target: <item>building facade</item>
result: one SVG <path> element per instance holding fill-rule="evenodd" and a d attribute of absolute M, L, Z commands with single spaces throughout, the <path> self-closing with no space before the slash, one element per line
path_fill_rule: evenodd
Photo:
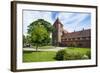
<path fill-rule="evenodd" d="M 63 25 L 60 21 L 59 18 L 57 18 L 53 25 L 53 26 L 55 29 L 55 31 L 53 31 L 52 36 L 52 42 L 53 46 L 64 46 L 77 47 L 89 47 L 90 49 L 91 45 L 91 29 L 85 29 L 87 30 L 83 29 L 80 31 L 69 32 L 63 29 Z"/>

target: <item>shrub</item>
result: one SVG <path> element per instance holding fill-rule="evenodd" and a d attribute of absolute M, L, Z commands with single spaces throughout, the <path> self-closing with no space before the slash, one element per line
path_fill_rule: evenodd
<path fill-rule="evenodd" d="M 82 59 L 88 59 L 89 57 L 87 55 L 83 55 Z"/>
<path fill-rule="evenodd" d="M 64 54 L 64 59 L 67 60 L 75 60 L 82 59 L 82 55 L 83 56 L 81 53 L 77 52 L 66 52 L 65 56 Z"/>
<path fill-rule="evenodd" d="M 91 58 L 91 51 L 89 49 L 86 53 L 86 55 L 87 55 L 90 60 Z"/>
<path fill-rule="evenodd" d="M 64 60 L 64 55 L 66 52 L 66 50 L 62 50 L 64 49 L 60 50 L 56 53 L 56 55 L 55 59 L 58 60 Z"/>
<path fill-rule="evenodd" d="M 78 52 L 74 54 L 74 59 L 78 60 L 81 59 L 82 59 L 83 55 L 84 54 Z"/>
<path fill-rule="evenodd" d="M 64 56 L 64 60 L 72 60 L 74 58 L 72 53 L 66 51 L 65 55 Z"/>
<path fill-rule="evenodd" d="M 73 44 L 69 44 L 69 47 L 78 47 L 78 45 L 74 43 Z"/>
<path fill-rule="evenodd" d="M 65 49 L 67 50 L 62 49 L 64 50 L 59 50 L 56 54 L 56 55 L 55 59 L 58 60 L 77 60 L 86 59 L 90 59 L 91 58 L 91 54 L 90 50 L 85 53 L 79 52 L 74 50 L 74 49 L 69 50 Z"/>

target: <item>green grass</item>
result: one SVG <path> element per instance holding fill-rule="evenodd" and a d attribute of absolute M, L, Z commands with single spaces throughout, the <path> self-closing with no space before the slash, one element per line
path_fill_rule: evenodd
<path fill-rule="evenodd" d="M 54 51 L 37 51 L 39 52 L 33 51 L 23 51 L 23 62 L 43 62 L 47 61 L 45 62 L 50 61 L 56 61 L 55 56 L 56 56 L 56 52 Z M 83 55 L 87 53 L 87 51 L 90 51 L 92 49 L 88 48 L 77 48 L 71 47 L 69 48 L 65 48 L 65 50 L 71 53 L 79 53 L 83 54 Z M 50 46 L 46 47 L 48 46 L 45 47 L 47 48 Z M 43 46 L 42 48 L 44 48 Z"/>
<path fill-rule="evenodd" d="M 52 51 L 48 51 L 34 52 L 28 52 L 30 51 L 26 52 L 24 50 L 23 55 L 23 62 L 37 62 L 50 61 L 55 61 L 54 56 L 55 58 L 56 52 Z"/>

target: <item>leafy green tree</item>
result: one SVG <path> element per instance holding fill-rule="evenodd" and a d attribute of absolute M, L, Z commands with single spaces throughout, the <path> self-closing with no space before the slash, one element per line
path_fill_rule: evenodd
<path fill-rule="evenodd" d="M 26 43 L 26 39 L 24 34 L 23 37 L 23 48 Z"/>
<path fill-rule="evenodd" d="M 50 36 L 50 32 L 51 34 L 53 30 L 54 32 L 54 29 L 52 25 L 50 24 L 52 23 L 48 23 L 50 22 L 43 20 L 45 19 L 39 19 L 37 20 L 32 22 L 28 27 L 28 33 L 30 36 L 31 40 L 31 44 L 36 46 L 36 51 L 38 48 L 38 46 L 41 46 L 50 44 L 51 41 Z"/>
<path fill-rule="evenodd" d="M 23 35 L 23 47 L 27 46 L 25 45 L 30 45 L 31 43 L 31 39 L 29 35 L 25 35 L 27 36 Z"/>
<path fill-rule="evenodd" d="M 26 43 L 29 44 L 31 43 L 31 37 L 32 36 L 28 35 L 26 37 Z"/>
<path fill-rule="evenodd" d="M 50 34 L 50 31 L 51 33 L 54 29 L 52 25 L 50 24 L 52 23 L 48 23 L 50 22 L 43 20 L 45 19 L 39 19 L 31 23 L 28 27 L 28 33 L 30 34 L 34 29 L 34 25 L 35 25 L 39 24 L 44 26 L 48 33 Z"/>
<path fill-rule="evenodd" d="M 36 47 L 36 51 L 38 51 L 38 47 L 44 44 L 49 42 L 48 38 L 49 40 L 49 37 L 50 39 L 49 34 L 44 26 L 38 23 L 37 25 L 34 25 L 34 30 L 32 30 L 30 36 L 31 34 L 31 43 L 33 43 Z"/>

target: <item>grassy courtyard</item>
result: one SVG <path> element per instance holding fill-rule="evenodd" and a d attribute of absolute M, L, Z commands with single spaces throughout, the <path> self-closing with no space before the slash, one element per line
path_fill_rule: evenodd
<path fill-rule="evenodd" d="M 33 51 L 35 52 L 26 51 L 28 52 L 24 51 L 23 54 L 24 52 L 23 57 L 23 62 L 38 62 L 42 61 L 40 62 L 47 61 L 54 61 L 55 59 L 54 58 L 56 54 L 56 52 L 52 51 L 41 51 L 37 52 Z"/>
<path fill-rule="evenodd" d="M 57 61 L 55 58 L 57 52 L 55 51 L 37 51 L 39 52 L 33 51 L 23 51 L 23 62 L 38 62 L 51 61 Z M 91 52 L 89 51 L 92 49 L 88 48 L 77 48 L 71 47 L 69 48 L 65 48 L 66 52 L 67 50 L 68 52 L 73 54 L 74 52 L 74 54 L 81 53 L 83 55 L 84 55 L 88 52 L 87 51 Z"/>

